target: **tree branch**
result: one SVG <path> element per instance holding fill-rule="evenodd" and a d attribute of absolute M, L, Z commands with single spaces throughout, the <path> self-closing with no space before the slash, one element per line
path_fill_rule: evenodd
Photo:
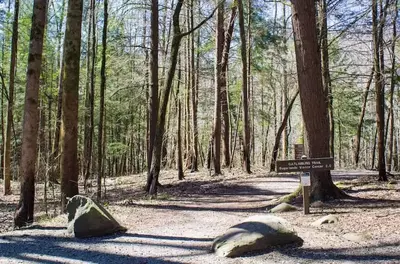
<path fill-rule="evenodd" d="M 216 11 L 219 7 L 224 1 L 225 0 L 221 0 L 217 5 L 209 16 L 202 21 L 195 27 L 194 27 L 190 30 L 186 32 L 179 34 L 179 37 L 184 37 L 192 33 L 198 29 L 203 25 L 209 20 L 212 18 Z"/>

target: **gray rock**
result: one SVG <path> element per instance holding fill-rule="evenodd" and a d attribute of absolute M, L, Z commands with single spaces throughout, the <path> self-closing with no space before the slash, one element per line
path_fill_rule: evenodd
<path fill-rule="evenodd" d="M 113 234 L 119 232 L 125 232 L 127 229 L 119 224 L 103 206 L 87 197 L 80 195 L 75 195 L 74 197 L 70 198 L 67 205 L 68 219 L 68 231 L 74 235 L 79 238 L 95 237 Z"/>
<path fill-rule="evenodd" d="M 330 223 L 337 223 L 338 221 L 338 217 L 334 215 L 330 214 L 331 215 L 327 215 L 317 220 L 312 223 L 313 226 L 319 226 L 323 224 Z"/>
<path fill-rule="evenodd" d="M 298 210 L 297 209 L 296 207 L 291 205 L 287 203 L 282 203 L 278 205 L 269 210 L 269 212 L 274 213 L 285 212 Z"/>
<path fill-rule="evenodd" d="M 356 233 L 350 232 L 352 233 L 347 233 L 343 235 L 344 238 L 351 241 L 355 242 L 359 242 L 366 241 L 371 239 L 371 236 L 367 233 L 366 232 Z"/>
<path fill-rule="evenodd" d="M 320 208 L 324 207 L 324 203 L 321 201 L 318 201 L 311 203 L 311 207 L 316 208 Z"/>
<path fill-rule="evenodd" d="M 285 219 L 272 215 L 256 215 L 248 218 L 245 221 L 230 228 L 222 235 L 214 240 L 212 247 L 212 251 L 216 253 L 218 256 L 229 257 L 235 257 L 240 256 L 246 253 L 251 252 L 269 249 L 274 246 L 293 244 L 302 245 L 303 241 Z"/>

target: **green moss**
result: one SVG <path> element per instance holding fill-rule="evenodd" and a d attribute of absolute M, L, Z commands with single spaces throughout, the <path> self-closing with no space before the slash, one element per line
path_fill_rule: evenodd
<path fill-rule="evenodd" d="M 301 196 L 302 188 L 300 184 L 297 189 L 293 192 L 287 195 L 283 196 L 280 198 L 279 198 L 278 202 L 281 203 L 285 202 L 286 203 L 290 203 L 295 199 L 300 196 Z"/>

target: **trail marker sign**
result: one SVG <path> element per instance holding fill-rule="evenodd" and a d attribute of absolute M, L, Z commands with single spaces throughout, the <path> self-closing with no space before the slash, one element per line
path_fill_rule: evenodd
<path fill-rule="evenodd" d="M 328 171 L 334 169 L 334 159 L 330 157 L 325 158 L 315 158 L 307 159 L 285 160 L 276 160 L 276 168 L 277 172 L 301 172 L 300 177 L 302 187 L 303 195 L 303 204 L 304 214 L 309 214 L 310 202 L 309 198 L 311 185 L 311 180 L 310 173 L 316 171 Z"/>
<path fill-rule="evenodd" d="M 322 171 L 333 170 L 334 168 L 334 159 L 330 157 L 326 158 L 314 158 L 310 159 L 290 160 L 277 160 L 276 165 L 276 169 L 278 173 L 281 172 L 303 172 Z"/>

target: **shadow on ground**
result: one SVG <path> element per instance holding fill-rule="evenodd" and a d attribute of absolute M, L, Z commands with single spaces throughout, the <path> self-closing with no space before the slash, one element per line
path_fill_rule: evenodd
<path fill-rule="evenodd" d="M 58 236 L 53 236 L 39 235 L 30 235 L 28 229 L 24 233 L 0 236 L 0 262 L 6 260 L 11 261 L 25 262 L 32 261 L 49 264 L 76 261 L 94 263 L 155 263 L 178 264 L 182 262 L 169 261 L 160 257 L 135 256 L 135 248 L 141 245 L 150 246 L 157 248 L 176 248 L 194 251 L 199 254 L 208 254 L 209 244 L 213 240 L 206 238 L 178 237 L 170 236 L 162 236 L 142 234 L 132 234 L 128 233 L 124 234 L 100 238 L 82 239 L 77 239 L 72 237 Z M 43 227 L 37 226 L 32 228 L 51 231 L 59 230 L 60 228 Z M 111 252 L 104 252 L 104 248 L 118 249 Z M 123 251 L 116 246 L 123 245 Z M 206 245 L 194 245 L 199 243 L 206 243 Z M 57 231 L 61 234 L 66 231 Z M 99 248 L 100 243 L 103 248 Z"/>
<path fill-rule="evenodd" d="M 373 263 L 379 261 L 390 261 L 387 263 L 396 263 L 400 260 L 400 256 L 397 252 L 399 245 L 400 247 L 400 242 L 396 242 L 394 243 L 377 245 L 375 246 L 367 246 L 356 248 L 319 249 L 313 249 L 291 248 L 286 249 L 284 248 L 277 250 L 282 254 L 293 258 L 306 260 L 321 261 L 356 261 Z M 393 249 L 389 252 L 396 252 L 392 254 L 382 253 L 389 249 Z"/>

